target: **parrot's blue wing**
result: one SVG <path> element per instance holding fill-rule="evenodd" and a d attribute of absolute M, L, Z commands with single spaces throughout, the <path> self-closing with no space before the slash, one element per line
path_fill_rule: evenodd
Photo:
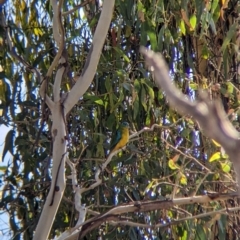
<path fill-rule="evenodd" d="M 112 150 L 117 144 L 120 140 L 121 138 L 121 131 L 119 130 L 117 130 L 116 134 L 110 147 L 110 150 Z"/>

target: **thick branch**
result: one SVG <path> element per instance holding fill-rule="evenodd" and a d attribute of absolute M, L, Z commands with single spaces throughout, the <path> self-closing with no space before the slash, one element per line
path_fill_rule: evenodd
<path fill-rule="evenodd" d="M 110 210 L 105 213 L 90 219 L 85 222 L 78 227 L 82 227 L 80 234 L 79 239 L 83 238 L 86 234 L 95 229 L 104 222 L 108 221 L 117 220 L 113 216 L 118 216 L 122 214 L 127 214 L 131 212 L 142 212 L 153 211 L 161 209 L 168 209 L 176 205 L 178 206 L 182 205 L 198 203 L 201 204 L 219 200 L 225 200 L 230 199 L 235 197 L 239 197 L 238 193 L 229 193 L 225 194 L 213 193 L 214 194 L 203 195 L 185 198 L 179 198 L 171 200 L 169 199 L 164 200 L 146 201 L 138 201 L 126 204 L 123 204 L 114 208 Z M 74 238 L 75 234 L 71 235 L 73 236 L 65 239 L 78 239 Z M 118 220 L 123 220 L 124 218 L 119 217 Z M 76 230 L 75 228 L 71 231 Z"/>
<path fill-rule="evenodd" d="M 99 21 L 95 32 L 91 48 L 88 55 L 85 65 L 80 77 L 78 78 L 76 83 L 69 93 L 68 97 L 64 103 L 64 104 L 66 112 L 67 114 L 77 102 L 82 95 L 86 92 L 91 83 L 96 72 L 97 66 L 105 39 L 108 31 L 112 16 L 115 1 L 113 0 L 105 0 L 103 4 L 103 7 Z"/>
<path fill-rule="evenodd" d="M 200 95 L 200 100 L 198 101 L 192 102 L 175 87 L 171 80 L 169 76 L 168 69 L 162 56 L 146 49 L 147 48 L 141 47 L 141 52 L 145 57 L 147 65 L 154 68 L 153 72 L 155 76 L 156 83 L 161 86 L 167 97 L 170 105 L 183 114 L 190 115 L 199 122 L 201 127 L 207 136 L 215 140 L 220 143 L 225 150 L 228 155 L 233 163 L 237 175 L 238 181 L 238 185 L 240 182 L 240 159 L 240 154 L 239 150 L 240 146 L 239 133 L 237 132 L 229 121 L 220 103 L 221 102 L 217 102 L 213 103 L 204 95 Z"/>
<path fill-rule="evenodd" d="M 51 1 L 54 13 L 53 20 L 54 38 L 59 47 L 58 53 L 55 57 L 53 62 L 48 70 L 46 77 L 41 86 L 40 91 L 43 95 L 43 90 L 45 91 L 48 79 L 52 74 L 53 70 L 57 65 L 58 63 L 62 64 L 58 70 L 55 78 L 53 90 L 54 98 L 53 108 L 51 109 L 52 115 L 52 127 L 51 131 L 53 139 L 53 148 L 52 155 L 53 159 L 52 176 L 52 180 L 51 187 L 49 192 L 45 203 L 37 226 L 35 235 L 34 239 L 43 240 L 48 238 L 50 231 L 62 198 L 65 188 L 65 169 L 66 147 L 66 132 L 65 123 L 66 119 L 62 108 L 62 103 L 60 100 L 60 87 L 62 79 L 65 69 L 64 63 L 66 63 L 66 59 L 62 55 L 65 43 L 65 34 L 62 23 L 61 11 L 63 0 L 58 1 L 53 0 Z M 63 57 L 60 59 L 61 55 Z"/>
<path fill-rule="evenodd" d="M 34 239 L 39 240 L 44 240 L 48 238 L 53 223 L 63 195 L 64 194 L 66 182 L 65 181 L 65 170 L 66 146 L 66 141 L 65 120 L 62 114 L 62 108 L 60 102 L 55 102 L 52 112 L 52 127 L 51 131 L 53 140 L 53 144 L 52 157 L 53 161 L 52 174 L 52 178 L 51 187 L 46 200 L 37 226 L 35 236 L 34 234 Z"/>
<path fill-rule="evenodd" d="M 54 38 L 57 44 L 59 45 L 59 49 L 50 67 L 49 68 L 47 73 L 46 76 L 49 77 L 52 75 L 53 70 L 57 65 L 60 58 L 62 54 L 65 42 L 65 34 L 63 26 L 61 19 L 62 19 L 61 14 L 61 9 L 63 1 L 64 0 L 60 0 L 58 5 L 56 0 L 52 0 L 51 2 L 53 7 L 54 16 L 53 17 L 53 32 Z"/>

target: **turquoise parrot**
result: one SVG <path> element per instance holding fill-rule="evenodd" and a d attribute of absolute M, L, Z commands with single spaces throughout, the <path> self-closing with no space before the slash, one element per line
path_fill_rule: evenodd
<path fill-rule="evenodd" d="M 112 143 L 110 149 L 110 155 L 113 152 L 122 148 L 128 143 L 129 139 L 129 124 L 126 122 L 122 122 L 116 133 L 115 137 L 113 138 Z"/>

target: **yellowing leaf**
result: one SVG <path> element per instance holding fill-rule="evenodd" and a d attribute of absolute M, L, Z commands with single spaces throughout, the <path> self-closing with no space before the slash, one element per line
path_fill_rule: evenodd
<path fill-rule="evenodd" d="M 221 152 L 221 158 L 224 159 L 228 159 L 229 157 L 226 153 L 222 154 Z"/>
<path fill-rule="evenodd" d="M 181 184 L 183 185 L 187 185 L 187 177 L 183 174 L 181 174 L 180 181 Z"/>
<path fill-rule="evenodd" d="M 212 161 L 220 160 L 222 157 L 220 152 L 217 152 L 215 153 L 210 157 L 209 162 L 214 162 Z"/>
<path fill-rule="evenodd" d="M 228 82 L 226 83 L 227 87 L 227 92 L 230 96 L 232 94 L 234 90 L 234 85 L 230 82 Z"/>
<path fill-rule="evenodd" d="M 219 180 L 220 174 L 219 173 L 215 173 L 213 177 L 213 180 Z"/>
<path fill-rule="evenodd" d="M 95 100 L 94 102 L 100 105 L 104 106 L 103 100 L 101 99 L 97 99 L 99 100 Z"/>
<path fill-rule="evenodd" d="M 181 168 L 176 164 L 175 163 L 173 160 L 173 159 L 171 159 L 168 161 L 168 165 L 170 169 L 175 170 Z"/>
<path fill-rule="evenodd" d="M 202 49 L 201 58 L 202 56 L 202 58 L 207 60 L 209 57 L 210 53 L 208 48 L 205 44 Z"/>
<path fill-rule="evenodd" d="M 189 85 L 192 90 L 198 90 L 199 87 L 197 83 L 193 82 L 189 82 L 191 83 Z"/>
<path fill-rule="evenodd" d="M 151 181 L 146 188 L 145 187 L 144 193 L 147 193 L 152 187 L 154 183 L 154 181 Z"/>
<path fill-rule="evenodd" d="M 43 34 L 42 30 L 40 28 L 34 27 L 33 31 L 36 36 L 42 36 Z"/>
<path fill-rule="evenodd" d="M 180 29 L 183 35 L 186 35 L 186 30 L 184 21 L 181 19 L 180 22 Z"/>
<path fill-rule="evenodd" d="M 194 30 L 196 28 L 196 24 L 197 20 L 196 15 L 192 15 L 190 18 L 191 29 L 189 30 Z"/>
<path fill-rule="evenodd" d="M 216 147 L 221 147 L 221 145 L 219 143 L 212 139 L 212 141 Z"/>
<path fill-rule="evenodd" d="M 21 13 L 22 12 L 26 9 L 26 5 L 25 1 L 21 1 L 20 8 Z"/>
<path fill-rule="evenodd" d="M 207 89 L 208 87 L 208 79 L 204 77 L 203 76 L 200 83 L 200 87 L 203 89 Z"/>
<path fill-rule="evenodd" d="M 220 161 L 221 168 L 223 172 L 228 173 L 230 172 L 231 168 L 231 163 L 227 161 L 228 162 L 222 163 Z"/>
<path fill-rule="evenodd" d="M 66 85 L 67 90 L 70 91 L 70 87 L 68 83 Z"/>
<path fill-rule="evenodd" d="M 0 100 L 4 102 L 6 102 L 6 93 L 5 95 L 6 90 L 6 86 L 4 81 L 0 79 Z"/>

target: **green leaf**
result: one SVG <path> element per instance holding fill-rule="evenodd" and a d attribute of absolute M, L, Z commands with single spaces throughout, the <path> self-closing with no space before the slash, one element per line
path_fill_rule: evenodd
<path fill-rule="evenodd" d="M 227 87 L 227 92 L 229 95 L 233 94 L 234 89 L 234 85 L 230 82 L 228 82 L 226 83 Z"/>
<path fill-rule="evenodd" d="M 163 49 L 164 35 L 165 29 L 165 25 L 163 25 L 160 30 L 158 36 L 158 50 L 161 52 Z"/>
<path fill-rule="evenodd" d="M 134 84 L 134 86 L 135 90 L 139 93 L 141 89 L 141 85 L 139 81 L 140 80 L 135 79 Z"/>
<path fill-rule="evenodd" d="M 150 21 L 148 21 L 147 29 L 148 27 L 147 33 L 150 40 L 151 45 L 151 49 L 154 51 L 158 50 L 157 49 L 157 39 L 156 35 L 155 30 Z"/>
<path fill-rule="evenodd" d="M 217 5 L 216 9 L 213 14 L 213 18 L 212 16 L 214 22 L 216 23 L 218 20 L 220 16 L 220 10 L 221 10 L 219 5 Z"/>
<path fill-rule="evenodd" d="M 4 158 L 8 151 L 13 155 L 13 142 L 15 133 L 14 130 L 10 130 L 7 134 L 5 139 L 5 143 L 2 156 L 2 161 L 4 161 Z"/>
<path fill-rule="evenodd" d="M 124 51 L 117 47 L 112 48 L 118 53 L 119 53 L 120 56 L 128 63 L 130 63 L 130 60 L 124 52 Z"/>
<path fill-rule="evenodd" d="M 146 46 L 145 45 L 147 44 L 148 38 L 147 34 L 148 30 L 148 28 L 146 22 L 142 24 L 141 25 L 141 32 L 140 45 Z"/>
<path fill-rule="evenodd" d="M 140 201 L 141 199 L 140 194 L 139 196 L 139 191 L 136 191 L 134 188 L 132 191 L 133 196 L 135 201 Z"/>
<path fill-rule="evenodd" d="M 199 23 L 202 15 L 205 8 L 205 6 L 204 1 L 200 0 L 195 0 L 196 14 L 197 20 L 197 24 Z"/>
<path fill-rule="evenodd" d="M 108 76 L 105 81 L 105 86 L 108 93 L 109 99 L 110 110 L 112 111 L 114 106 L 114 102 L 113 97 L 114 94 L 112 93 L 113 91 L 111 83 L 110 77 Z"/>
<path fill-rule="evenodd" d="M 211 11 L 212 15 L 215 11 L 215 10 L 217 7 L 219 3 L 219 0 L 212 0 L 211 9 Z"/>
<path fill-rule="evenodd" d="M 143 80 L 141 81 L 142 83 L 146 88 L 146 90 L 149 96 L 153 101 L 154 99 L 154 92 L 152 88 L 152 87 L 149 86 L 146 81 Z"/>
<path fill-rule="evenodd" d="M 146 102 L 146 92 L 145 88 L 142 87 L 141 90 L 141 103 L 145 111 L 147 111 L 148 110 Z"/>
<path fill-rule="evenodd" d="M 139 234 L 137 228 L 135 228 L 131 227 L 129 232 L 128 233 L 128 239 L 131 240 L 139 239 L 138 236 Z"/>
<path fill-rule="evenodd" d="M 91 103 L 95 103 L 99 105 L 104 106 L 104 103 L 102 99 L 97 96 L 93 95 L 84 95 L 84 99 L 87 100 L 91 101 Z"/>
<path fill-rule="evenodd" d="M 217 220 L 220 231 L 218 231 L 218 239 L 221 240 L 225 240 L 227 235 L 227 231 L 226 227 L 228 224 L 228 216 L 224 214 L 221 214 L 221 216 L 219 220 L 218 221 Z"/>
<path fill-rule="evenodd" d="M 173 40 L 171 32 L 168 28 L 165 30 L 165 42 L 167 51 L 169 52 L 172 44 L 173 42 Z"/>
<path fill-rule="evenodd" d="M 232 24 L 228 32 L 226 37 L 225 38 L 221 48 L 221 49 L 224 53 L 226 49 L 233 37 L 234 35 L 235 37 L 238 26 L 238 23 L 235 22 L 233 25 Z"/>
<path fill-rule="evenodd" d="M 209 14 L 209 16 L 211 16 L 209 20 L 209 24 L 213 33 L 215 34 L 213 35 L 217 35 L 217 33 L 215 23 L 212 15 Z"/>
<path fill-rule="evenodd" d="M 132 88 L 132 85 L 129 83 L 124 82 L 123 85 L 124 88 L 130 92 L 131 92 Z"/>
<path fill-rule="evenodd" d="M 135 121 L 139 112 L 139 99 L 138 94 L 135 98 L 133 105 L 133 118 Z"/>
<path fill-rule="evenodd" d="M 208 48 L 205 44 L 202 49 L 202 55 L 201 55 L 203 59 L 206 59 L 206 61 L 209 57 L 210 53 Z"/>

